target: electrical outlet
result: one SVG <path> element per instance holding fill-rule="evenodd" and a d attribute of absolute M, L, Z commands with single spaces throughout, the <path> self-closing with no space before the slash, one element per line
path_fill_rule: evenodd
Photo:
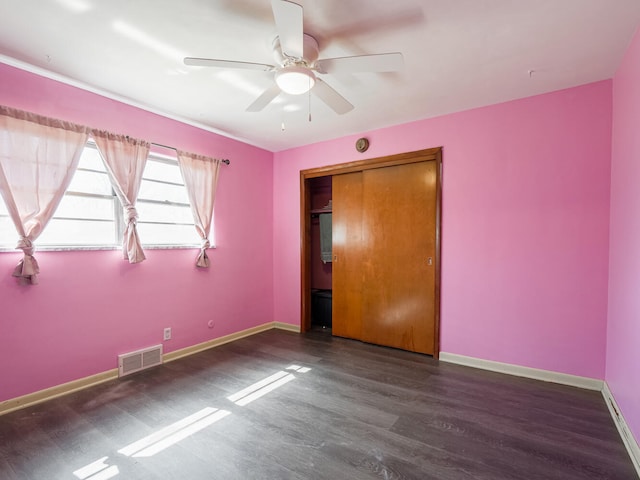
<path fill-rule="evenodd" d="M 164 335 L 163 337 L 165 341 L 170 340 L 172 336 L 172 333 L 171 328 L 165 328 L 164 331 Z"/>

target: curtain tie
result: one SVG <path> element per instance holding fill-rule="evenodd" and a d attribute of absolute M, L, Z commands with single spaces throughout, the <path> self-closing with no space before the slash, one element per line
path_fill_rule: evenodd
<path fill-rule="evenodd" d="M 21 236 L 17 244 L 16 249 L 21 249 L 24 253 L 26 255 L 33 256 L 35 248 L 32 242 L 29 238 L 25 236 Z"/>
<path fill-rule="evenodd" d="M 25 236 L 21 236 L 15 249 L 21 249 L 25 255 L 19 262 L 17 266 L 16 266 L 12 275 L 15 277 L 19 277 L 27 279 L 33 284 L 37 284 L 37 275 L 39 272 L 39 266 L 34 256 L 33 256 L 35 248 L 31 240 Z"/>
<path fill-rule="evenodd" d="M 123 211 L 126 225 L 127 224 L 132 224 L 130 223 L 136 224 L 137 222 L 138 215 L 135 206 L 131 205 L 126 205 L 128 206 L 123 207 Z"/>
<path fill-rule="evenodd" d="M 210 247 L 210 242 L 208 238 L 201 239 L 201 245 L 200 252 L 197 258 L 196 266 L 202 268 L 207 268 L 210 266 L 210 262 L 205 250 Z"/>

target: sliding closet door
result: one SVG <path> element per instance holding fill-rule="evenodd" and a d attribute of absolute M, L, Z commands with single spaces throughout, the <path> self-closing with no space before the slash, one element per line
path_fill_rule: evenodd
<path fill-rule="evenodd" d="M 333 206 L 332 227 L 332 250 L 334 256 L 332 270 L 332 333 L 338 336 L 357 339 L 361 339 L 362 319 L 362 245 L 362 226 L 363 172 L 355 172 L 346 174 L 334 175 L 332 179 L 332 202 Z"/>
<path fill-rule="evenodd" d="M 435 317 L 436 241 L 436 161 L 429 161 L 372 169 L 363 172 L 362 187 L 362 284 L 361 341 L 429 354 L 434 354 Z"/>
<path fill-rule="evenodd" d="M 309 234 L 308 230 L 309 210 L 306 186 L 310 178 L 331 175 L 333 208 L 332 322 L 334 335 L 439 356 L 439 326 L 440 256 L 439 251 L 441 148 L 434 148 L 301 171 L 301 193 L 302 203 L 301 233 L 304 240 L 301 251 L 302 320 L 308 321 L 309 287 Z"/>

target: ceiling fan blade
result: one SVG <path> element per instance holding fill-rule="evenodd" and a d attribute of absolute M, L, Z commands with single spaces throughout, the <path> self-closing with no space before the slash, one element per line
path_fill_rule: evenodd
<path fill-rule="evenodd" d="M 404 63 L 402 53 L 387 53 L 385 54 L 379 54 L 323 59 L 316 62 L 316 70 L 320 73 L 331 73 L 329 74 L 344 73 L 375 72 L 388 72 L 402 70 Z"/>
<path fill-rule="evenodd" d="M 338 114 L 342 115 L 354 109 L 354 106 L 330 86 L 319 78 L 316 78 L 316 82 L 311 92 Z"/>
<path fill-rule="evenodd" d="M 274 66 L 265 64 L 224 60 L 203 58 L 187 57 L 184 60 L 185 65 L 194 66 L 214 67 L 225 68 L 247 69 L 251 70 L 270 71 L 274 69 Z"/>
<path fill-rule="evenodd" d="M 284 55 L 295 58 L 303 58 L 304 54 L 303 49 L 303 7 L 297 4 L 286 0 L 272 0 L 272 8 L 282 51 Z"/>
<path fill-rule="evenodd" d="M 276 83 L 273 86 L 263 92 L 246 110 L 248 112 L 258 112 L 262 110 L 282 92 Z"/>

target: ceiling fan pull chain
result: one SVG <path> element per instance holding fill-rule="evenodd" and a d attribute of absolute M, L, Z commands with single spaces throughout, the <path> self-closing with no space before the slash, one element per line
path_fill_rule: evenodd
<path fill-rule="evenodd" d="M 312 87 L 311 83 L 311 79 L 309 79 L 310 89 L 309 87 L 308 96 L 308 121 L 310 124 L 312 120 L 311 111 L 311 87 Z"/>

